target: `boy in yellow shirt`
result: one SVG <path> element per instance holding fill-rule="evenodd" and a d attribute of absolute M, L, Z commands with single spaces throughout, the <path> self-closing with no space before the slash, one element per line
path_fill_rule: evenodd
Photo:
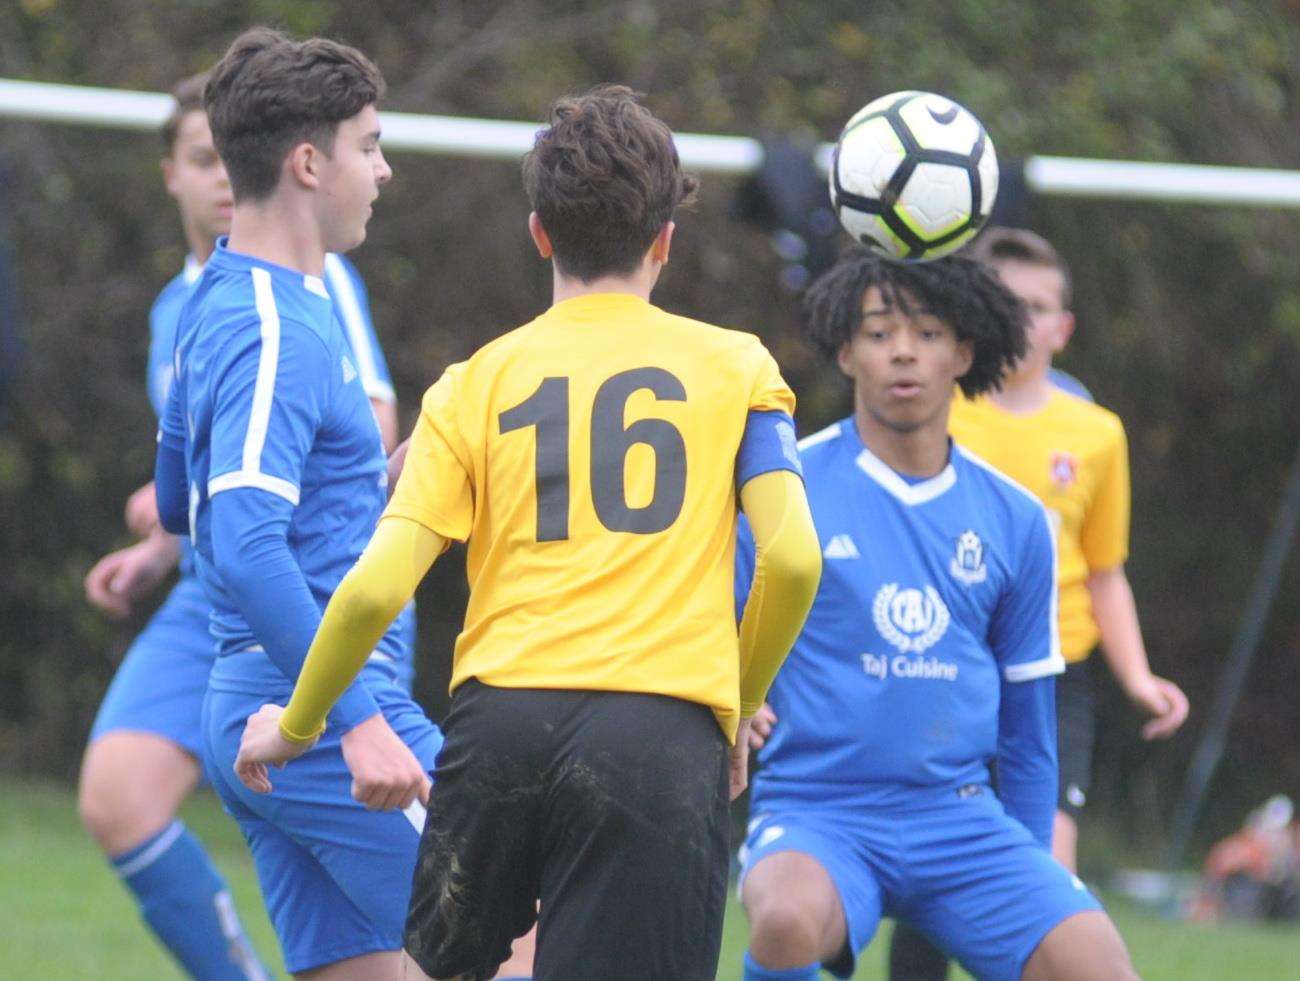
<path fill-rule="evenodd" d="M 695 181 L 681 172 L 671 133 L 624 88 L 608 86 L 557 102 L 524 165 L 532 237 L 542 258 L 553 260 L 554 305 L 450 369 L 427 392 L 398 486 L 368 548 L 331 599 L 288 707 L 263 706 L 246 730 L 235 770 L 252 790 L 271 791 L 266 764 L 282 764 L 311 746 L 328 712 L 437 556 L 453 541 L 467 541 L 470 601 L 453 661 L 452 698 L 412 890 L 405 949 L 433 977 L 488 977 L 541 911 L 534 978 L 618 977 L 713 981 L 718 957 L 728 869 L 728 800 L 745 786 L 748 724 L 802 624 L 818 584 L 821 554 L 803 490 L 792 420 L 794 397 L 758 338 L 669 314 L 648 301 L 669 253 L 675 208 L 694 191 Z M 758 540 L 758 571 L 738 633 L 731 604 L 738 503 Z"/>

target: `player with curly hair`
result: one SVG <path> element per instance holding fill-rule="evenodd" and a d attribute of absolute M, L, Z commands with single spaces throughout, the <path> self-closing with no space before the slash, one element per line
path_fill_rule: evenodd
<path fill-rule="evenodd" d="M 808 290 L 804 308 L 807 339 L 853 383 L 853 414 L 801 442 L 801 458 L 825 568 L 811 613 L 752 730 L 751 744 L 762 749 L 743 861 L 741 896 L 753 931 L 745 968 L 746 979 L 814 979 L 822 966 L 846 978 L 885 915 L 914 923 L 981 979 L 1134 978 L 1124 943 L 1096 900 L 1049 853 L 1056 788 L 1055 677 L 1063 668 L 1056 631 L 1054 545 L 1046 511 L 1034 497 L 949 439 L 948 414 L 956 386 L 972 396 L 993 388 L 1025 350 L 1025 313 L 1017 299 L 980 265 L 958 257 L 918 265 L 888 262 L 856 248 Z M 754 550 L 743 528 L 737 575 L 738 602 L 744 602 Z"/>

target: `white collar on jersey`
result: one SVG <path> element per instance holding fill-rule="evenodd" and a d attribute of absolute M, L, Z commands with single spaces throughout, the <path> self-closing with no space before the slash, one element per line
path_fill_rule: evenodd
<path fill-rule="evenodd" d="M 935 476 L 914 484 L 907 481 L 864 446 L 855 461 L 858 467 L 885 490 L 904 504 L 914 506 L 926 503 L 942 495 L 956 483 L 956 473 L 951 461 Z"/>
<path fill-rule="evenodd" d="M 183 274 L 185 285 L 191 285 L 198 279 L 202 272 L 203 266 L 191 252 L 186 257 L 183 269 Z"/>
<path fill-rule="evenodd" d="M 304 274 L 303 281 L 304 288 L 313 293 L 327 300 L 331 299 L 330 295 L 323 280 L 319 277 L 308 274 Z"/>

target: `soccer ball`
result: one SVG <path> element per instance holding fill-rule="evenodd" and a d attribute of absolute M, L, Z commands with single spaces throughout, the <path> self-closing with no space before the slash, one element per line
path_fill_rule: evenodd
<path fill-rule="evenodd" d="M 993 144 L 979 121 L 961 106 L 942 96 L 906 90 L 871 101 L 848 121 L 833 151 L 829 179 L 832 206 L 845 229 L 862 244 L 889 257 L 908 259 L 933 259 L 953 252 L 975 235 L 993 208 L 999 173 Z"/>

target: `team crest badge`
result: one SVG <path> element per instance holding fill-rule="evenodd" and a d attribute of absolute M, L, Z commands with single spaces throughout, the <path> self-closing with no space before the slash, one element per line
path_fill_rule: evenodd
<path fill-rule="evenodd" d="M 1057 490 L 1065 490 L 1075 483 L 1077 476 L 1078 463 L 1076 458 L 1073 454 L 1063 451 L 1053 452 L 1051 463 L 1051 479 Z"/>
<path fill-rule="evenodd" d="M 982 542 L 977 534 L 972 530 L 967 530 L 957 538 L 955 554 L 950 563 L 950 571 L 954 578 L 968 586 L 983 582 L 987 577 L 987 568 L 984 563 Z"/>
<path fill-rule="evenodd" d="M 880 588 L 873 603 L 873 619 L 877 630 L 883 639 L 903 653 L 920 653 L 930 648 L 942 638 L 950 622 L 950 613 L 937 590 L 928 584 L 923 590 L 912 588 L 900 588 L 897 583 L 887 583 Z"/>

